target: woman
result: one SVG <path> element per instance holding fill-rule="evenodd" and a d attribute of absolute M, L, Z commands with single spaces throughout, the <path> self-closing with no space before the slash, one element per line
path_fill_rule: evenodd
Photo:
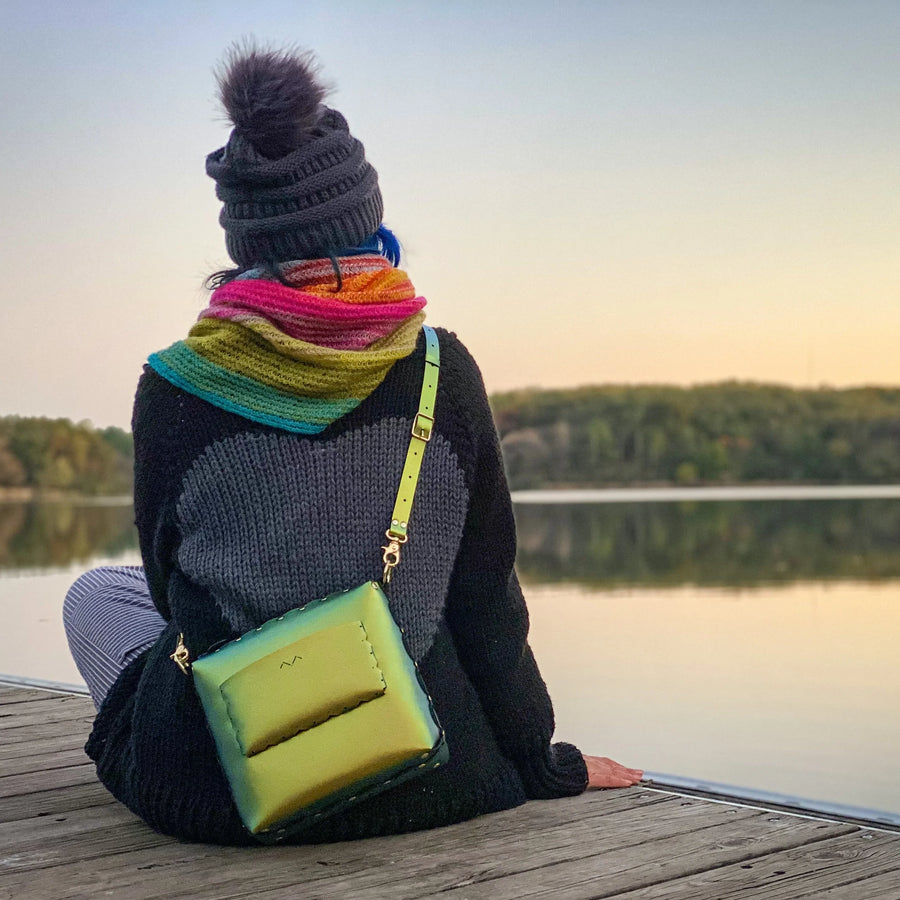
<path fill-rule="evenodd" d="M 86 748 L 108 790 L 153 827 L 185 839 L 241 844 L 251 842 L 237 815 L 192 685 L 172 660 L 179 638 L 194 656 L 296 606 L 381 575 L 381 537 L 388 522 L 420 389 L 424 361 L 423 300 L 399 268 L 399 246 L 384 225 L 377 176 L 340 113 L 326 107 L 308 58 L 250 48 L 233 52 L 220 78 L 221 98 L 234 127 L 226 146 L 207 157 L 207 172 L 216 182 L 227 249 L 237 268 L 214 277 L 217 288 L 187 338 L 150 357 L 138 387 L 134 410 L 135 510 L 144 567 L 92 571 L 77 581 L 66 599 L 65 620 L 72 652 L 100 710 Z M 478 367 L 454 335 L 439 329 L 441 367 L 432 438 L 428 445 L 401 565 L 391 583 L 391 606 L 432 697 L 451 750 L 448 764 L 325 819 L 296 838 L 305 842 L 347 839 L 443 825 L 540 798 L 578 794 L 586 788 L 634 785 L 642 774 L 551 740 L 554 728 L 551 703 L 527 642 L 527 613 L 515 573 L 515 527 L 496 434 Z"/>

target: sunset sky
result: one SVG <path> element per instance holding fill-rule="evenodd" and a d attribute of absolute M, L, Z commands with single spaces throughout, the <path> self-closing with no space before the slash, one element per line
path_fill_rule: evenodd
<path fill-rule="evenodd" d="M 428 302 L 429 322 L 455 329 L 480 362 L 489 389 L 636 382 L 696 383 L 735 378 L 803 385 L 900 384 L 900 53 L 900 2 L 767 0 L 568 2 L 229 2 L 6 1 L 0 47 L 3 120 L 0 165 L 2 184 L 0 414 L 53 415 L 127 427 L 136 380 L 147 354 L 183 336 L 205 302 L 202 278 L 228 263 L 212 183 L 204 174 L 204 156 L 224 143 L 229 132 L 214 102 L 213 67 L 230 41 L 247 36 L 314 49 L 334 90 L 328 102 L 343 111 L 379 173 L 386 215 L 406 249 L 405 267 Z"/>

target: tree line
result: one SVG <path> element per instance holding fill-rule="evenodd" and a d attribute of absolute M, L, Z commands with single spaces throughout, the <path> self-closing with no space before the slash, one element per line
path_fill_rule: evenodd
<path fill-rule="evenodd" d="M 29 488 L 39 492 L 67 492 L 86 495 L 121 494 L 131 492 L 133 480 L 133 445 L 130 433 L 115 427 L 97 429 L 87 422 L 75 424 L 66 419 L 9 416 L 0 418 L 0 488 Z"/>
<path fill-rule="evenodd" d="M 726 382 L 685 388 L 673 386 L 600 386 L 553 390 L 530 389 L 494 394 L 491 398 L 512 489 L 643 484 L 808 483 L 900 483 L 900 388 L 802 389 L 754 383 Z M 126 493 L 132 489 L 133 447 L 130 433 L 115 427 L 101 429 L 64 419 L 0 417 L 0 488 L 21 487 L 92 495 Z"/>
<path fill-rule="evenodd" d="M 601 386 L 554 390 L 531 389 L 495 394 L 491 397 L 511 486 L 516 489 L 562 486 L 599 486 L 641 484 L 801 483 L 884 483 L 900 481 L 900 388 L 802 389 L 756 383 L 728 382 L 690 387 L 662 386 Z"/>

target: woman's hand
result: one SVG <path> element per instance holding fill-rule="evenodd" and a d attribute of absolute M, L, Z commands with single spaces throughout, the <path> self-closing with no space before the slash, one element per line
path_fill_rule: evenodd
<path fill-rule="evenodd" d="M 642 770 L 628 768 L 608 758 L 584 755 L 584 759 L 587 766 L 588 776 L 588 789 L 627 787 L 637 784 L 643 776 Z"/>

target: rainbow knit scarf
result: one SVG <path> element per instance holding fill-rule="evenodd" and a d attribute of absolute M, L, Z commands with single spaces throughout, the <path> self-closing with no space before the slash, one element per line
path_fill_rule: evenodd
<path fill-rule="evenodd" d="M 287 264 L 282 271 L 291 288 L 253 272 L 217 288 L 187 338 L 149 357 L 149 365 L 166 380 L 214 405 L 255 421 L 297 433 L 315 434 L 360 404 L 382 381 L 395 361 L 412 353 L 424 316 L 425 299 L 417 296 L 407 276 L 382 257 L 365 255 L 338 259 L 344 285 L 339 292 L 330 259 Z"/>

